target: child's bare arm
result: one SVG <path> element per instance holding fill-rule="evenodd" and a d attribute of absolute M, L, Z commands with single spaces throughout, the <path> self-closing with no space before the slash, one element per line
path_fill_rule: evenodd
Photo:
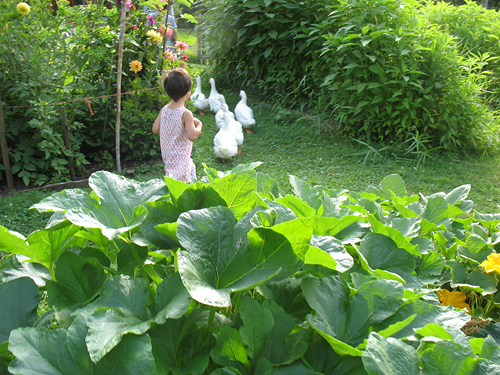
<path fill-rule="evenodd" d="M 154 123 L 152 127 L 152 130 L 153 134 L 159 134 L 160 130 L 160 114 L 159 114 Z"/>
<path fill-rule="evenodd" d="M 201 133 L 202 128 L 202 124 L 200 120 L 196 118 L 194 118 L 192 112 L 188 110 L 186 110 L 183 115 L 183 120 L 188 138 L 192 141 L 194 141 L 198 138 Z"/>

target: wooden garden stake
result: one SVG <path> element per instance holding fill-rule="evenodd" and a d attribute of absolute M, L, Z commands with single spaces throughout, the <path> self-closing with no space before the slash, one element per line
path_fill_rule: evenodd
<path fill-rule="evenodd" d="M 120 148 L 120 128 L 121 106 L 121 88 L 122 68 L 123 58 L 124 36 L 125 31 L 126 11 L 126 7 L 125 0 L 122 0 L 120 10 L 120 34 L 118 48 L 117 73 L 117 84 L 116 115 L 115 142 L 116 163 L 117 171 L 121 173 Z"/>
<path fill-rule="evenodd" d="M 7 182 L 9 190 L 14 190 L 14 185 L 13 178 L 11 170 L 9 157 L 5 134 L 5 129 L 3 115 L 3 108 L 0 96 L 0 146 L 2 154 L 4 164 L 6 171 Z"/>
<path fill-rule="evenodd" d="M 67 118 L 65 108 L 66 107 L 62 106 L 61 107 L 62 125 L 64 137 L 66 148 L 67 150 L 71 151 L 71 145 L 69 131 L 67 127 Z M 74 168 L 73 157 L 68 155 L 68 159 L 70 171 L 70 175 L 72 180 L 75 180 L 75 172 Z"/>

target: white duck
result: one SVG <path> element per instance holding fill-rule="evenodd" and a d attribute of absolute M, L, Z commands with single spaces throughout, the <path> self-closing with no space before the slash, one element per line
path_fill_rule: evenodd
<path fill-rule="evenodd" d="M 203 93 L 200 92 L 197 97 L 193 104 L 199 111 L 201 115 L 203 115 L 206 113 L 201 112 L 205 110 L 209 107 L 209 102 L 208 100 Z"/>
<path fill-rule="evenodd" d="M 233 120 L 234 118 L 234 113 L 230 112 L 228 106 L 225 102 L 225 99 L 223 95 L 220 95 L 220 100 L 223 102 L 221 107 L 217 113 L 215 115 L 215 120 L 217 128 L 221 129 L 224 124 L 224 117 L 226 111 L 229 115 L 230 115 Z"/>
<path fill-rule="evenodd" d="M 202 95 L 201 78 L 200 76 L 197 76 L 195 80 L 196 82 L 196 86 L 194 91 L 191 95 L 190 98 L 192 102 L 196 101 L 196 100 L 201 93 Z"/>
<path fill-rule="evenodd" d="M 242 126 L 246 128 L 247 135 L 253 133 L 248 129 L 254 126 L 256 122 L 253 114 L 253 110 L 247 105 L 247 97 L 245 92 L 242 89 L 240 92 L 241 100 L 237 104 L 234 111 L 236 118 L 236 120 L 240 122 Z"/>
<path fill-rule="evenodd" d="M 244 136 L 242 124 L 234 119 L 234 115 L 232 118 L 227 105 L 226 104 L 222 106 L 228 110 L 224 112 L 224 118 L 225 124 L 228 123 L 228 126 L 231 132 L 236 140 L 238 146 L 238 150 L 237 154 L 240 155 L 242 154 L 240 145 L 241 146 L 242 145 L 244 140 Z"/>
<path fill-rule="evenodd" d="M 223 126 L 217 133 L 214 138 L 214 151 L 217 157 L 221 158 L 224 164 L 224 160 L 229 159 L 235 156 L 238 152 L 238 145 L 236 139 L 231 131 L 229 125 L 229 121 L 225 121 Z"/>
<path fill-rule="evenodd" d="M 219 94 L 216 88 L 215 81 L 213 78 L 210 78 L 209 81 L 211 85 L 211 91 L 209 96 L 208 99 L 211 111 L 215 113 L 217 113 L 222 105 L 221 100 L 220 102 Z M 225 99 L 224 97 L 224 101 L 225 103 Z"/>

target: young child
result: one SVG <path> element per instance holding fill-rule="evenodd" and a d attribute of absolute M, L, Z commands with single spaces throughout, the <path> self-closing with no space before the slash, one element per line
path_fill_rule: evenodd
<path fill-rule="evenodd" d="M 191 94 L 192 81 L 188 72 L 182 68 L 176 68 L 166 73 L 163 83 L 166 93 L 173 100 L 163 107 L 160 112 L 152 127 L 153 134 L 160 134 L 160 144 L 162 156 L 167 176 L 180 181 L 187 182 L 196 177 L 196 168 L 190 156 L 192 151 L 193 143 L 199 136 L 202 130 L 202 124 L 200 120 L 194 117 L 191 111 L 185 108 L 185 103 L 189 98 Z"/>

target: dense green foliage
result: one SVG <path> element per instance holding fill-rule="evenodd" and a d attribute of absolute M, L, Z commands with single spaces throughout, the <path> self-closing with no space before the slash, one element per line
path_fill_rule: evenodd
<path fill-rule="evenodd" d="M 104 165 L 114 157 L 115 143 L 116 103 L 117 57 L 119 30 L 119 8 L 114 5 L 109 9 L 104 1 L 71 7 L 61 0 L 55 16 L 49 2 L 42 0 L 31 1 L 31 11 L 25 16 L 16 11 L 16 1 L 0 1 L 0 88 L 2 104 L 6 107 L 3 111 L 7 142 L 10 148 L 12 172 L 26 184 L 33 183 L 37 185 L 69 180 L 68 157 L 72 155 L 80 172 L 86 162 Z M 120 142 L 123 160 L 139 160 L 158 156 L 157 139 L 150 134 L 150 127 L 165 100 L 162 89 L 151 89 L 159 86 L 158 79 L 161 69 L 180 65 L 182 58 L 173 63 L 162 58 L 162 43 L 148 36 L 147 31 L 157 31 L 164 23 L 165 10 L 156 19 L 153 26 L 142 9 L 142 5 L 165 7 L 160 0 L 139 1 L 127 12 L 121 93 L 131 93 L 123 96 Z M 61 126 L 62 118 L 60 111 L 61 104 L 65 106 L 71 135 L 71 152 L 66 147 Z M 143 66 L 138 72 L 131 71 L 130 62 L 138 60 Z M 94 98 L 87 104 L 84 98 Z M 183 55 L 176 48 L 175 54 Z"/>
<path fill-rule="evenodd" d="M 500 372 L 498 323 L 493 322 L 469 338 L 460 329 L 470 318 L 465 310 L 470 308 L 471 317 L 498 320 L 498 275 L 482 262 L 496 255 L 500 241 L 499 216 L 472 212 L 473 202 L 468 199 L 469 185 L 426 196 L 408 195 L 404 181 L 394 173 L 360 194 L 310 185 L 305 181 L 290 175 L 294 194 L 281 195 L 277 182 L 255 169 L 260 162 L 221 172 L 207 167 L 201 180 L 189 185 L 169 178 L 138 182 L 106 172 L 96 172 L 90 179 L 91 192 L 68 190 L 57 193 L 32 206 L 38 211 L 54 213 L 45 228 L 24 237 L 0 226 L 0 303 L 0 364 L 12 374 L 42 373 L 63 374 L 259 374 L 375 374 L 404 373 L 410 375 L 443 373 L 486 374 Z M 462 300 L 437 297 L 452 289 Z"/>
<path fill-rule="evenodd" d="M 449 34 L 432 25 L 420 12 L 421 4 L 409 1 L 404 3 L 394 0 L 291 2 L 284 0 L 212 1 L 208 12 L 210 49 L 220 80 L 230 80 L 229 86 L 257 87 L 256 91 L 313 112 L 327 119 L 352 136 L 366 141 L 387 142 L 405 142 L 413 137 L 422 135 L 435 146 L 451 149 L 466 147 L 487 147 L 497 126 L 496 119 L 484 101 L 483 91 L 488 77 L 482 70 L 482 60 L 472 59 L 460 54 L 455 39 Z"/>
<path fill-rule="evenodd" d="M 467 1 L 465 5 L 458 7 L 451 6 L 443 2 L 430 3 L 422 9 L 430 23 L 437 25 L 457 38 L 459 48 L 461 53 L 469 56 L 478 60 L 483 64 L 482 69 L 489 75 L 485 94 L 488 104 L 496 110 L 500 109 L 500 88 L 499 83 L 500 59 L 500 16 L 498 11 L 488 10 L 473 2 Z"/>

